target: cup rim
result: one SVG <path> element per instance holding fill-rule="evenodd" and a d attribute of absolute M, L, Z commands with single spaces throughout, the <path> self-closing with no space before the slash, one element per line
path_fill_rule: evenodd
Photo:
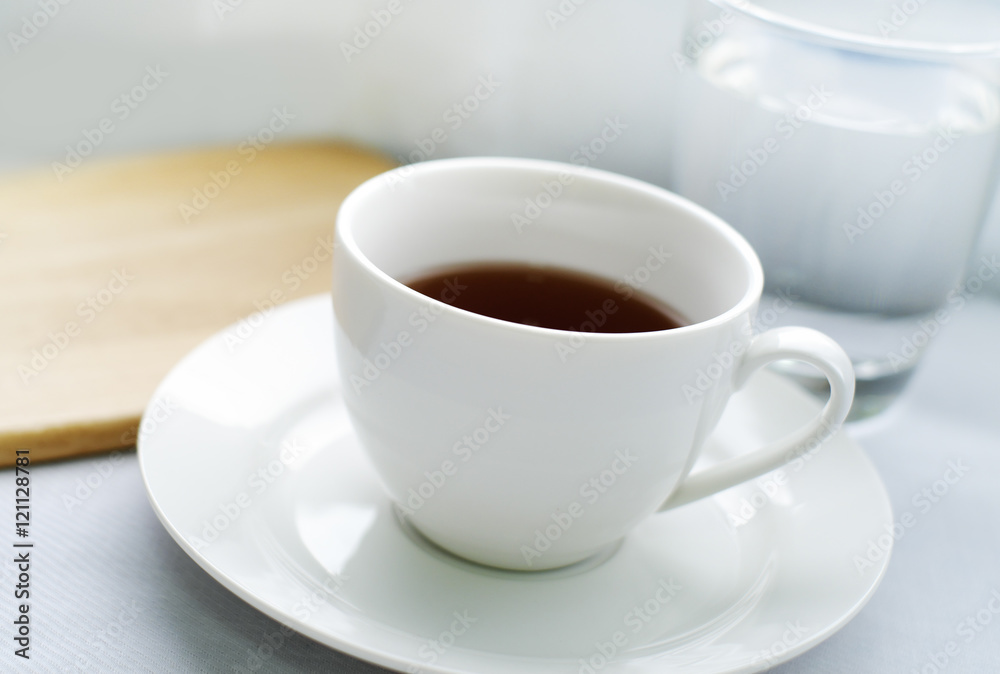
<path fill-rule="evenodd" d="M 478 156 L 431 160 L 398 167 L 372 177 L 354 189 L 343 201 L 336 216 L 335 237 L 352 257 L 371 275 L 387 286 L 409 298 L 438 306 L 444 313 L 495 329 L 500 328 L 531 336 L 557 337 L 573 334 L 585 334 L 588 341 L 612 342 L 639 341 L 663 338 L 668 335 L 687 334 L 724 324 L 749 311 L 762 295 L 764 283 L 764 272 L 759 258 L 747 240 L 730 225 L 706 209 L 685 198 L 656 185 L 609 171 L 548 160 L 490 156 Z M 702 225 L 712 228 L 737 250 L 747 266 L 749 281 L 741 298 L 727 310 L 708 319 L 671 329 L 640 332 L 609 333 L 563 330 L 522 324 L 495 318 L 456 307 L 412 289 L 378 267 L 360 248 L 350 228 L 361 203 L 385 188 L 390 174 L 408 171 L 432 172 L 497 167 L 550 174 L 564 172 L 605 182 L 621 189 L 641 192 L 677 207 Z M 399 180 L 407 180 L 411 176 L 404 176 Z"/>

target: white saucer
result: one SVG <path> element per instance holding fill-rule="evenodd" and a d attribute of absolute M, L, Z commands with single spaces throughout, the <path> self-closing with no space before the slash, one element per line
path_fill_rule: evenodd
<path fill-rule="evenodd" d="M 160 385 L 145 415 L 137 451 L 151 503 L 165 527 L 187 553 L 221 583 L 261 611 L 324 644 L 372 662 L 398 670 L 481 674 L 680 671 L 704 673 L 759 671 L 789 659 L 816 645 L 850 620 L 874 593 L 890 555 L 859 571 L 856 561 L 893 520 L 883 483 L 862 450 L 843 433 L 777 474 L 652 518 L 634 531 L 611 557 L 552 572 L 522 573 L 486 569 L 454 559 L 404 530 L 355 440 L 338 393 L 332 343 L 332 309 L 329 295 L 298 301 L 276 310 L 248 335 L 249 324 L 215 335 L 180 362 Z M 735 397 L 702 461 L 710 462 L 784 434 L 819 409 L 814 399 L 780 377 L 763 371 Z"/>

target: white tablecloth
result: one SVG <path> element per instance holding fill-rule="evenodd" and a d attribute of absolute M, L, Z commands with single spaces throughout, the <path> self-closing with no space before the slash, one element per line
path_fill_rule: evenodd
<path fill-rule="evenodd" d="M 774 670 L 783 674 L 1000 672 L 1000 544 L 1000 301 L 981 296 L 960 311 L 935 340 L 903 399 L 882 417 L 849 428 L 873 458 L 888 488 L 898 522 L 906 512 L 913 516 L 898 542 L 884 582 L 872 600 L 849 625 L 808 653 Z M 383 671 L 294 634 L 286 639 L 278 631 L 281 626 L 231 594 L 188 558 L 158 522 L 146 498 L 134 451 L 40 466 L 31 469 L 32 498 L 30 606 L 31 634 L 30 662 L 14 656 L 13 620 L 16 616 L 13 526 L 5 533 L 8 549 L 0 573 L 0 670 L 48 672 L 376 672 Z M 2 503 L 13 513 L 14 474 L 4 470 Z M 252 655 L 269 655 L 262 663 Z"/>

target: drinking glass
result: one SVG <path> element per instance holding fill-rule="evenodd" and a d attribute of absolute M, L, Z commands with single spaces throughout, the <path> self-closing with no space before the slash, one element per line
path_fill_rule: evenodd
<path fill-rule="evenodd" d="M 788 0 L 690 0 L 681 51 L 672 56 L 680 73 L 670 188 L 715 212 L 743 233 L 758 252 L 766 272 L 766 291 L 759 313 L 760 330 L 787 324 L 807 325 L 827 333 L 845 347 L 855 365 L 858 385 L 852 419 L 877 413 L 898 396 L 927 346 L 998 270 L 993 258 L 969 259 L 996 186 L 1000 108 L 1000 6 L 988 2 L 963 0 L 935 3 L 926 0 L 793 2 Z M 821 380 L 797 364 L 785 369 L 818 390 Z"/>

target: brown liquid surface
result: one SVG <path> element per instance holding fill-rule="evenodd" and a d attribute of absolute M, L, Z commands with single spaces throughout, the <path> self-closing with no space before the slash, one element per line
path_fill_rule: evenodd
<path fill-rule="evenodd" d="M 559 330 L 611 333 L 645 332 L 672 329 L 689 324 L 676 311 L 659 300 L 621 283 L 616 284 L 599 277 L 563 269 L 512 263 L 490 263 L 456 267 L 418 277 L 406 283 L 412 289 L 461 309 L 506 321 Z"/>

